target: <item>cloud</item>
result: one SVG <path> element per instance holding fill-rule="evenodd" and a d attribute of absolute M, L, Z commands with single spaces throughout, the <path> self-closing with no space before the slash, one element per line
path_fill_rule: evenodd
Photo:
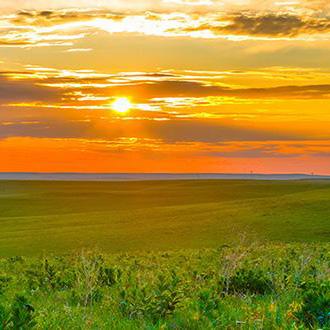
<path fill-rule="evenodd" d="M 166 153 L 178 153 L 182 155 L 188 153 L 193 156 L 217 158 L 247 158 L 251 159 L 256 158 L 264 159 L 269 158 L 322 157 L 329 157 L 330 143 L 326 140 L 307 140 L 302 136 L 239 127 L 232 124 L 226 124 L 222 121 L 188 120 L 178 120 L 170 122 L 146 122 L 142 124 L 140 120 L 106 123 L 99 119 L 77 119 L 72 111 L 61 117 L 58 113 L 52 111 L 47 113 L 37 112 L 33 114 L 22 114 L 11 116 L 12 121 L 0 120 L 0 140 L 9 139 L 15 137 L 41 139 L 47 139 L 79 142 L 81 149 L 96 150 L 103 153 L 116 152 L 149 152 Z"/>
<path fill-rule="evenodd" d="M 144 130 L 150 135 L 161 139 L 169 143 L 178 142 L 191 142 L 195 141 L 213 143 L 221 141 L 260 141 L 275 140 L 302 139 L 301 136 L 294 134 L 277 132 L 273 132 L 245 127 L 241 127 L 232 122 L 226 123 L 220 120 L 196 120 L 173 120 L 166 122 L 149 122 L 144 125 Z"/>
<path fill-rule="evenodd" d="M 4 76 L 0 76 L 0 106 L 9 102 L 32 102 L 34 101 L 55 102 L 59 100 L 61 94 L 58 90 L 48 87 L 37 86 L 32 83 L 28 81 L 15 81 L 9 80 Z"/>
<path fill-rule="evenodd" d="M 136 99 L 136 101 L 147 101 L 151 99 L 170 98 L 189 98 L 193 98 L 220 97 L 228 97 L 242 99 L 275 99 L 279 98 L 284 99 L 329 99 L 330 95 L 330 84 L 319 85 L 291 86 L 284 86 L 264 88 L 239 88 L 225 87 L 214 85 L 209 85 L 202 82 L 179 80 L 173 80 L 169 81 L 163 81 L 141 82 L 110 86 L 104 83 L 104 88 L 98 88 L 98 83 L 95 88 L 92 81 L 89 87 L 85 85 L 80 89 L 86 93 L 106 96 L 129 95 Z M 70 82 L 66 87 L 70 88 Z M 79 82 L 77 87 L 79 90 Z"/>
<path fill-rule="evenodd" d="M 0 95 L 2 105 L 25 108 L 46 108 L 88 110 L 107 110 L 113 99 L 118 96 L 127 96 L 131 97 L 135 107 L 131 113 L 138 117 L 150 112 L 149 117 L 166 118 L 170 117 L 191 118 L 219 118 L 225 115 L 216 113 L 210 114 L 202 110 L 197 113 L 185 110 L 196 108 L 219 107 L 225 105 L 254 104 L 258 106 L 283 100 L 321 100 L 330 98 L 330 85 L 327 72 L 318 72 L 306 70 L 273 68 L 257 71 L 226 71 L 218 72 L 196 71 L 122 72 L 114 74 L 98 73 L 91 70 L 62 70 L 58 69 L 27 66 L 25 70 L 19 71 L 6 71 L 0 72 Z M 260 85 L 265 85 L 265 81 L 276 80 L 285 84 L 279 86 L 257 87 L 250 87 L 249 79 L 255 79 L 259 78 Z M 236 76 L 240 79 L 247 78 L 247 87 L 228 83 Z M 324 81 L 324 83 L 311 85 L 305 84 L 312 81 L 313 74 L 317 81 Z M 289 85 L 288 82 L 299 82 L 301 85 Z"/>
<path fill-rule="evenodd" d="M 136 11 L 155 10 L 188 11 L 200 6 L 208 7 L 204 10 L 212 11 L 224 9 L 229 10 L 237 9 L 244 10 L 270 10 L 277 6 L 284 6 L 291 9 L 321 11 L 330 8 L 329 0 L 280 0 L 276 1 L 272 0 L 189 0 L 104 0 L 50 0 L 46 1 L 42 0 L 14 0 L 1 0 L 0 5 L 0 10 L 8 12 L 16 11 L 22 8 L 30 10 L 34 9 L 43 10 L 57 10 L 65 8 L 69 8 L 90 9 L 91 7 L 98 8 L 105 8 L 109 10 L 127 10 Z M 201 10 L 204 8 L 197 8 Z"/>
<path fill-rule="evenodd" d="M 245 13 L 239 13 L 221 17 L 218 22 L 214 20 L 196 27 L 186 29 L 187 32 L 206 31 L 210 31 L 220 36 L 229 35 L 256 36 L 264 37 L 291 38 L 304 34 L 309 35 L 326 33 L 330 32 L 330 17 L 307 17 L 284 13 L 263 13 L 259 14 Z"/>
<path fill-rule="evenodd" d="M 167 4 L 185 5 L 188 6 L 209 6 L 214 4 L 214 1 L 210 0 L 164 0 L 163 2 Z"/>
<path fill-rule="evenodd" d="M 330 31 L 330 20 L 329 15 L 310 13 L 302 13 L 263 11 L 243 11 L 238 13 L 225 11 L 216 12 L 210 11 L 205 13 L 175 12 L 128 12 L 124 11 L 116 12 L 107 10 L 83 9 L 63 9 L 61 10 L 21 11 L 15 14 L 0 17 L 0 45 L 16 47 L 49 46 L 68 46 L 73 45 L 75 40 L 92 36 L 95 32 L 100 31 L 112 34 L 117 33 L 164 37 L 178 37 L 234 40 L 267 39 L 302 39 L 307 41 L 312 40 L 328 40 Z"/>
<path fill-rule="evenodd" d="M 73 49 L 68 49 L 63 52 L 65 52 L 69 53 L 84 52 L 89 52 L 93 50 L 92 48 L 71 48 Z"/>
<path fill-rule="evenodd" d="M 0 96 L 2 100 L 0 107 L 0 138 L 9 138 L 14 136 L 56 139 L 100 139 L 111 140 L 121 138 L 155 139 L 167 144 L 202 143 L 207 144 L 226 143 L 230 141 L 295 141 L 328 139 L 329 135 L 322 120 L 327 107 L 321 110 L 321 114 L 311 126 L 307 122 L 313 118 L 314 101 L 330 98 L 330 84 L 312 85 L 288 85 L 256 88 L 233 85 L 223 83 L 223 77 L 240 77 L 252 75 L 252 80 L 259 76 L 264 79 L 275 78 L 276 72 L 286 81 L 286 76 L 299 74 L 303 82 L 310 81 L 312 73 L 317 78 L 327 79 L 327 72 L 314 72 L 297 68 L 273 68 L 251 71 L 177 71 L 100 73 L 90 70 L 65 70 L 28 66 L 23 71 L 3 71 L 0 75 Z M 112 111 L 110 105 L 114 97 L 130 96 L 134 105 L 130 112 L 122 116 Z M 256 157 L 271 158 L 278 152 L 272 149 L 256 149 L 250 148 L 239 150 L 240 157 Z M 236 150 L 208 149 L 203 152 L 212 157 L 237 158 Z M 299 148 L 291 146 L 292 150 L 282 157 L 300 154 Z M 325 154 L 316 148 L 311 154 Z"/>
<path fill-rule="evenodd" d="M 330 84 L 318 85 L 294 86 L 284 86 L 264 88 L 235 88 L 210 85 L 200 82 L 179 80 L 175 81 L 160 81 L 151 83 L 145 82 L 127 85 L 107 87 L 103 89 L 94 89 L 91 87 L 84 90 L 97 95 L 106 95 L 110 96 L 123 95 L 130 95 L 138 99 L 145 100 L 156 98 L 176 98 L 191 97 L 198 98 L 214 96 L 217 97 L 230 97 L 242 99 L 275 99 L 279 98 L 286 99 L 328 99 L 330 96 Z"/>
<path fill-rule="evenodd" d="M 211 143 L 215 143 L 227 141 L 247 141 L 288 140 L 301 140 L 305 138 L 301 135 L 292 133 L 272 132 L 260 129 L 242 127 L 237 123 L 231 121 L 196 119 L 173 119 L 169 121 L 152 121 L 136 119 L 128 120 L 118 120 L 105 121 L 105 112 L 102 117 L 89 116 L 85 113 L 78 118 L 76 112 L 68 111 L 65 115 L 58 111 L 54 110 L 42 111 L 38 110 L 32 113 L 12 110 L 7 116 L 0 113 L 0 138 L 6 138 L 14 136 L 24 137 L 63 138 L 107 139 L 135 137 L 139 138 L 160 140 L 170 144 L 175 143 L 196 142 Z"/>
<path fill-rule="evenodd" d="M 266 149 L 251 148 L 251 149 L 236 151 L 214 152 L 210 152 L 205 154 L 210 157 L 229 158 L 245 158 L 249 159 L 254 158 L 294 158 L 302 155 L 294 154 L 285 154 L 275 151 Z"/>
<path fill-rule="evenodd" d="M 114 13 L 108 11 L 98 10 L 86 10 L 76 9 L 74 10 L 61 10 L 55 11 L 51 10 L 37 11 L 21 11 L 12 17 L 10 21 L 16 25 L 20 26 L 22 25 L 24 26 L 29 25 L 43 27 L 48 27 L 70 23 L 87 21 L 95 19 L 121 20 L 125 18 L 126 14 Z"/>
<path fill-rule="evenodd" d="M 228 158 L 246 158 L 250 159 L 257 158 L 291 158 L 311 156 L 314 157 L 330 157 L 330 145 L 329 141 L 308 141 L 278 141 L 256 142 L 227 142 L 211 146 L 210 150 L 201 152 L 201 155 L 206 155 L 211 157 Z"/>
<path fill-rule="evenodd" d="M 328 0 L 301 0 L 298 4 L 298 6 L 315 11 L 328 14 L 330 10 L 330 4 Z"/>

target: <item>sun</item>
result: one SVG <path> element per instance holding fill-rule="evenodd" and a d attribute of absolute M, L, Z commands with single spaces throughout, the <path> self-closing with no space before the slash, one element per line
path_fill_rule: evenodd
<path fill-rule="evenodd" d="M 118 97 L 120 98 L 116 98 L 116 99 L 111 105 L 112 109 L 117 112 L 120 113 L 125 113 L 129 111 L 132 107 L 132 103 L 131 102 L 128 98 L 124 97 Z"/>

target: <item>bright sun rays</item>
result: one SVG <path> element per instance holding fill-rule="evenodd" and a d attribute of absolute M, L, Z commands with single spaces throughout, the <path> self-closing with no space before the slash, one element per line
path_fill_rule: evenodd
<path fill-rule="evenodd" d="M 122 114 L 127 112 L 131 109 L 133 105 L 130 100 L 126 97 L 119 97 L 115 99 L 115 101 L 111 104 L 111 108 L 115 111 Z"/>

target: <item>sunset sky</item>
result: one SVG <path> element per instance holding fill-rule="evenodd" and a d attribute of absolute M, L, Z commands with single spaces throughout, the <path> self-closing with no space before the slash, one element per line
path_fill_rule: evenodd
<path fill-rule="evenodd" d="M 0 171 L 17 172 L 216 172 L 304 173 L 330 174 L 330 0 L 251 0 L 117 0 L 112 1 L 64 0 L 54 1 L 0 0 Z"/>

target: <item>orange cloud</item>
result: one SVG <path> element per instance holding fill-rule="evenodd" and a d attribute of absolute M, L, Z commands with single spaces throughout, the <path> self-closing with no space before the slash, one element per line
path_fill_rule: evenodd
<path fill-rule="evenodd" d="M 284 173 L 291 172 L 329 174 L 329 155 L 313 156 L 306 154 L 290 156 L 276 154 L 265 157 L 260 153 L 247 156 L 248 146 L 227 145 L 223 147 L 219 146 L 207 146 L 198 144 L 166 145 L 159 146 L 158 141 L 154 150 L 153 141 L 141 141 L 134 139 L 127 141 L 101 141 L 57 139 L 23 138 L 11 138 L 4 140 L 0 140 L 0 152 L 2 156 L 2 161 L 0 165 L 0 171 L 63 172 L 176 172 L 205 172 L 214 173 L 224 172 L 231 173 L 235 172 L 246 173 L 250 171 L 268 173 Z M 217 150 L 216 149 L 228 150 L 232 153 L 230 157 L 226 157 L 226 151 L 222 151 L 223 155 L 217 154 L 199 153 L 205 149 Z M 276 148 L 271 141 L 269 147 L 266 143 L 263 147 L 266 153 L 277 148 L 282 149 L 281 144 Z M 259 146 L 252 143 L 250 147 L 253 154 Z M 245 148 L 241 153 L 238 151 Z M 303 149 L 307 147 L 302 145 Z"/>

